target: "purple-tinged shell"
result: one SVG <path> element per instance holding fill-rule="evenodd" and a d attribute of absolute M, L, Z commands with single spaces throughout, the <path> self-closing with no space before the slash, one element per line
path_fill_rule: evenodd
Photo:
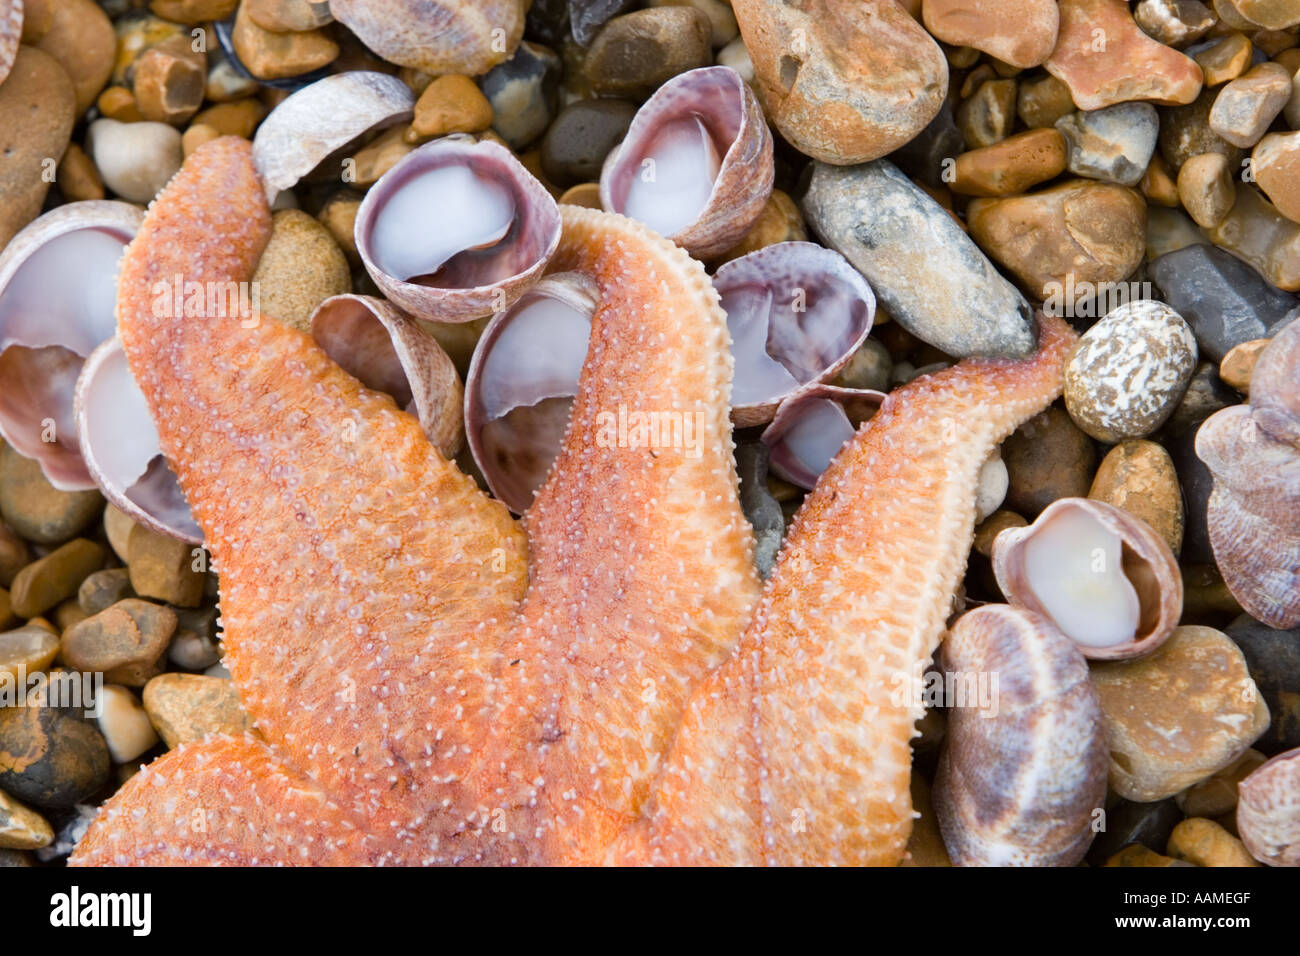
<path fill-rule="evenodd" d="M 1255 859 L 1270 866 L 1300 866 L 1300 747 L 1274 756 L 1240 782 L 1236 819 L 1238 831 L 1245 846 Z"/>
<path fill-rule="evenodd" d="M 416 417 L 429 440 L 449 460 L 460 450 L 463 437 L 462 416 L 463 388 L 451 360 L 431 334 L 389 302 L 369 296 L 344 294 L 328 298 L 316 308 L 309 321 L 313 338 L 334 361 L 369 388 L 391 395 L 398 406 Z"/>
<path fill-rule="evenodd" d="M 133 377 L 119 339 L 114 337 L 99 345 L 86 360 L 76 384 L 75 415 L 85 463 L 100 490 L 110 502 L 134 519 L 159 533 L 200 545 L 204 538 L 175 475 L 161 452 L 158 435 L 146 402 Z"/>
<path fill-rule="evenodd" d="M 117 267 L 123 251 L 139 227 L 144 212 L 137 206 L 116 201 L 88 201 L 65 204 L 40 217 L 19 232 L 0 254 L 0 435 L 22 454 L 38 461 L 46 478 L 58 489 L 83 490 L 95 487 L 95 481 L 82 456 L 74 414 L 74 391 L 84 359 L 116 331 Z"/>
<path fill-rule="evenodd" d="M 465 322 L 508 309 L 542 275 L 559 242 L 561 231 L 560 211 L 553 197 L 504 146 L 454 135 L 431 142 L 405 156 L 369 190 L 358 212 L 355 228 L 357 248 L 367 270 L 387 298 L 416 319 L 440 322 Z"/>
<path fill-rule="evenodd" d="M 726 316 L 734 365 L 732 388 L 732 422 L 740 428 L 771 422 L 779 404 L 805 385 L 827 381 L 849 363 L 870 332 L 875 317 L 876 299 L 866 280 L 841 254 L 813 243 L 796 241 L 773 244 L 719 266 L 713 280 Z"/>
<path fill-rule="evenodd" d="M 1074 644 L 1044 616 L 1006 605 L 988 605 L 961 616 L 941 646 L 937 661 L 957 699 L 949 699 L 947 734 L 937 770 L 933 795 L 936 817 L 951 860 L 957 866 L 1074 866 L 1082 860 L 1094 835 L 1093 824 L 1105 802 L 1108 772 L 1107 740 L 1099 696 L 1089 679 L 1087 663 Z"/>
<path fill-rule="evenodd" d="M 292 187 L 331 157 L 344 155 L 363 137 L 411 119 L 415 100 L 410 87 L 395 77 L 372 71 L 352 71 L 325 77 L 293 93 L 272 110 L 259 126 L 253 141 L 253 157 L 269 201 L 273 201 L 281 191 Z M 331 174 L 336 175 L 342 170 L 332 170 Z"/>
<path fill-rule="evenodd" d="M 732 68 L 716 66 L 687 71 L 668 81 L 638 110 L 623 141 L 607 156 L 600 180 L 601 199 L 605 210 L 621 213 L 646 223 L 698 258 L 706 259 L 720 255 L 735 245 L 757 220 L 771 193 L 774 180 L 773 141 L 762 110 L 752 90 Z"/>
<path fill-rule="evenodd" d="M 871 418 L 886 398 L 885 393 L 873 390 L 845 388 L 814 382 L 798 390 L 783 401 L 760 438 L 769 450 L 769 467 L 778 477 L 811 491 L 834 457 L 854 434 L 861 423 Z"/>
<path fill-rule="evenodd" d="M 21 38 L 24 16 L 23 0 L 0 0 L 0 84 L 6 79 L 15 61 Z"/>
<path fill-rule="evenodd" d="M 433 74 L 456 73 L 474 76 L 484 73 L 511 56 L 522 39 L 528 0 L 330 0 L 330 11 L 337 20 L 347 26 L 366 47 L 387 61 Z"/>
<path fill-rule="evenodd" d="M 992 559 L 996 580 L 1009 603 L 1044 616 L 1077 645 L 1084 656 L 1094 660 L 1124 660 L 1148 654 L 1164 643 L 1176 628 L 1182 612 L 1183 582 L 1177 561 L 1167 542 L 1142 519 L 1103 501 L 1078 497 L 1059 499 L 1048 506 L 1030 526 L 1003 530 L 993 542 Z"/>
<path fill-rule="evenodd" d="M 496 315 L 486 328 L 475 350 L 466 382 L 464 415 L 468 442 L 475 461 L 493 494 L 517 514 L 523 514 L 544 482 L 563 441 L 588 346 L 592 319 L 599 305 L 599 292 L 594 282 L 584 274 L 571 272 L 549 275 L 527 291 L 513 307 Z"/>

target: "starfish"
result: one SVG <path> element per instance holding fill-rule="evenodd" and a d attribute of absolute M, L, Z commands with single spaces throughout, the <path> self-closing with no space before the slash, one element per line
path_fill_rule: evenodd
<path fill-rule="evenodd" d="M 246 141 L 224 137 L 197 150 L 151 207 L 120 268 L 118 331 L 171 461 L 219 568 L 226 662 L 260 734 L 213 737 L 174 749 L 133 776 L 102 808 L 74 855 L 73 864 L 898 863 L 911 827 L 909 744 L 921 704 L 897 699 L 898 680 L 928 659 L 942 633 L 970 543 L 977 470 L 998 441 L 1060 394 L 1062 362 L 1074 335 L 1059 320 L 1043 319 L 1038 353 L 1024 361 L 968 361 L 895 391 L 838 456 L 797 516 L 771 578 L 762 590 L 751 563 L 752 536 L 739 506 L 728 415 L 731 367 L 724 315 L 703 266 L 641 225 L 615 214 L 563 206 L 564 234 L 551 270 L 581 270 L 594 278 L 602 296 L 563 448 L 522 524 L 437 453 L 410 416 L 336 367 L 307 336 L 277 323 L 159 316 L 152 308 L 155 281 L 246 282 L 268 238 L 271 222 Z M 621 407 L 699 414 L 700 444 L 689 448 L 620 447 L 602 439 L 601 413 Z"/>

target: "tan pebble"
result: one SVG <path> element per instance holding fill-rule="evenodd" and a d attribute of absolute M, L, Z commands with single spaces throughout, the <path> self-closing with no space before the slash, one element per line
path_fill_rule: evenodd
<path fill-rule="evenodd" d="M 1016 115 L 1017 85 L 1015 79 L 994 79 L 982 84 L 971 97 L 961 103 L 956 112 L 956 120 L 968 147 L 972 149 L 990 146 L 1006 138 L 1014 127 Z"/>
<path fill-rule="evenodd" d="M 11 591 L 12 607 L 21 617 L 31 618 L 44 613 L 75 594 L 83 579 L 102 566 L 106 556 L 102 546 L 83 538 L 79 538 L 68 542 L 22 569 L 15 578 Z"/>
<path fill-rule="evenodd" d="M 289 33 L 273 33 L 258 26 L 247 14 L 245 5 L 241 4 L 237 12 L 232 38 L 239 59 L 253 76 L 263 80 L 289 78 L 320 69 L 338 58 L 340 51 L 338 45 L 320 30 Z"/>
<path fill-rule="evenodd" d="M 136 523 L 133 519 L 110 502 L 104 509 L 103 524 L 106 537 L 111 547 L 117 556 L 122 562 L 127 562 L 129 555 L 128 547 L 130 534 Z"/>
<path fill-rule="evenodd" d="M 1265 762 L 1267 758 L 1257 750 L 1249 749 L 1238 761 L 1207 779 L 1176 795 L 1175 800 L 1185 816 L 1215 818 L 1233 814 L 1238 804 L 1238 786 L 1242 780 Z"/>
<path fill-rule="evenodd" d="M 1269 725 L 1268 709 L 1250 676 L 1240 649 L 1224 633 L 1209 627 L 1180 626 L 1162 646 L 1146 657 L 1120 662 L 1093 663 L 1089 672 L 1099 695 L 1107 727 L 1111 756 L 1110 787 L 1124 798 L 1140 802 L 1158 801 L 1180 792 L 1236 762 Z"/>
<path fill-rule="evenodd" d="M 1215 42 L 1212 46 L 1196 54 L 1194 58 L 1202 70 L 1205 85 L 1211 87 L 1230 81 L 1242 75 L 1250 65 L 1252 58 L 1252 47 L 1250 42 L 1242 33 L 1232 33 Z"/>
<path fill-rule="evenodd" d="M 1024 518 L 1015 512 L 1003 509 L 995 512 L 978 525 L 975 531 L 973 542 L 973 549 L 986 557 L 991 557 L 993 542 L 1004 529 L 1026 527 L 1028 523 Z"/>
<path fill-rule="evenodd" d="M 347 180 L 351 184 L 362 187 L 372 185 L 399 161 L 416 148 L 405 139 L 405 127 L 396 126 L 387 130 L 353 155 Z"/>
<path fill-rule="evenodd" d="M 61 160 L 56 172 L 58 188 L 67 201 L 82 201 L 103 199 L 105 195 L 104 185 L 92 160 L 78 144 L 70 143 Z"/>
<path fill-rule="evenodd" d="M 212 127 L 201 123 L 197 123 L 188 127 L 182 135 L 181 144 L 183 157 L 187 158 L 199 148 L 209 142 L 220 137 L 220 133 Z"/>
<path fill-rule="evenodd" d="M 237 736 L 253 730 L 253 722 L 240 703 L 237 691 L 232 681 L 210 676 L 170 673 L 153 678 L 144 689 L 143 703 L 153 725 L 170 749 L 182 744 L 195 742 L 210 734 L 221 733 Z"/>
<path fill-rule="evenodd" d="M 1230 0 L 1231 7 L 1240 16 L 1247 21 L 1264 27 L 1270 30 L 1279 30 L 1300 24 L 1300 7 L 1292 0 Z"/>
<path fill-rule="evenodd" d="M 44 671 L 52 664 L 60 649 L 59 636 L 44 628 L 30 623 L 22 627 L 0 633 L 0 674 L 15 680 L 21 679 L 26 675 Z"/>
<path fill-rule="evenodd" d="M 255 97 L 248 97 L 240 100 L 218 104 L 203 110 L 193 118 L 193 123 L 206 125 L 214 129 L 221 135 L 230 135 L 251 139 L 258 125 L 265 116 L 267 111 L 265 106 Z"/>
<path fill-rule="evenodd" d="M 581 183 L 569 188 L 561 195 L 559 202 L 570 205 L 575 205 L 598 210 L 602 208 L 599 183 Z"/>
<path fill-rule="evenodd" d="M 142 687 L 161 670 L 161 659 L 176 628 L 177 614 L 170 608 L 135 598 L 127 598 L 69 628 L 61 637 L 61 658 L 70 666 L 83 672 L 102 672 L 106 681 L 136 687 Z"/>
<path fill-rule="evenodd" d="M 1210 112 L 1209 123 L 1212 130 L 1225 140 L 1239 147 L 1248 148 L 1255 145 L 1287 103 L 1292 89 L 1291 76 L 1283 66 L 1269 61 L 1258 65 L 1242 76 L 1229 82 L 1219 93 Z"/>
<path fill-rule="evenodd" d="M 288 32 L 314 30 L 326 26 L 332 20 L 327 3 L 313 2 L 306 0 L 244 0 L 244 4 L 248 9 L 248 14 L 254 23 L 266 30 L 274 32 Z"/>
<path fill-rule="evenodd" d="M 349 190 L 334 195 L 322 206 L 317 218 L 326 228 L 352 265 L 357 267 L 361 262 L 355 240 L 355 221 L 363 196 Z"/>
<path fill-rule="evenodd" d="M 1091 439 L 1079 429 L 1063 409 L 1053 406 L 1026 422 L 1004 441 L 1001 447 L 1001 456 L 1008 472 L 1009 485 L 1005 503 L 1006 508 L 1031 519 L 1036 516 L 1050 503 L 1060 498 L 1086 496 L 1093 477 L 1095 453 Z"/>
<path fill-rule="evenodd" d="M 1247 185 L 1236 188 L 1234 205 L 1226 217 L 1216 226 L 1205 230 L 1206 237 L 1256 268 L 1272 284 L 1286 291 L 1300 291 L 1300 224 L 1285 216 L 1256 190 Z"/>
<path fill-rule="evenodd" d="M 79 533 L 97 517 L 103 505 L 103 497 L 95 490 L 67 492 L 54 488 L 44 476 L 38 463 L 23 456 L 6 443 L 0 446 L 0 514 L 12 530 L 29 541 L 39 544 L 53 544 L 65 541 Z"/>
<path fill-rule="evenodd" d="M 963 46 L 944 46 L 945 57 L 950 67 L 959 70 L 964 70 L 973 67 L 980 59 L 981 51 L 973 47 Z"/>
<path fill-rule="evenodd" d="M 1149 202 L 1170 208 L 1179 207 L 1180 201 L 1177 185 L 1162 157 L 1158 153 L 1153 156 L 1139 185 L 1140 190 Z"/>
<path fill-rule="evenodd" d="M 1237 344 L 1222 359 L 1219 369 L 1219 377 L 1223 382 L 1244 395 L 1248 394 L 1253 371 L 1262 352 L 1272 342 L 1268 337 Z"/>
<path fill-rule="evenodd" d="M 195 114 L 204 100 L 207 74 L 206 54 L 193 52 L 191 37 L 182 35 L 170 39 L 147 50 L 138 57 L 134 64 L 132 88 L 137 106 L 144 120 L 180 125 Z"/>
<path fill-rule="evenodd" d="M 708 18 L 711 29 L 711 45 L 715 48 L 721 47 L 738 37 L 739 29 L 735 16 L 727 0 L 649 0 L 650 7 L 676 6 L 688 6 L 699 10 Z"/>
<path fill-rule="evenodd" d="M 782 190 L 774 189 L 755 223 L 736 245 L 718 257 L 717 262 L 725 262 L 773 244 L 790 241 L 804 241 L 808 238 L 806 227 L 798 207 L 790 196 Z M 597 196 L 597 204 L 594 208 L 599 208 L 599 200 Z"/>
<path fill-rule="evenodd" d="M 931 787 L 919 773 L 913 770 L 910 787 L 913 811 L 920 816 L 913 821 L 903 861 L 900 865 L 907 867 L 952 867 L 951 861 L 940 832 L 931 796 Z"/>
<path fill-rule="evenodd" d="M 205 571 L 195 569 L 195 547 L 190 543 L 159 534 L 138 523 L 130 532 L 127 546 L 131 588 L 140 596 L 159 600 L 181 607 L 195 607 L 202 601 Z"/>
<path fill-rule="evenodd" d="M 949 185 L 954 193 L 976 196 L 1005 196 L 1023 192 L 1035 185 L 1054 178 L 1065 170 L 1068 158 L 1065 139 L 1057 129 L 1033 129 L 1005 139 L 993 145 L 968 151 L 957 157 L 953 169 L 953 179 Z"/>
<path fill-rule="evenodd" d="M 262 88 L 258 81 L 237 72 L 230 60 L 222 59 L 209 68 L 206 86 L 206 94 L 208 101 L 215 103 L 230 102 L 253 95 L 257 95 Z"/>
<path fill-rule="evenodd" d="M 1057 78 L 1048 73 L 1038 77 L 1021 81 L 1018 85 L 1017 112 L 1022 122 L 1029 128 L 1052 128 L 1057 120 L 1076 110 L 1069 88 Z"/>
<path fill-rule="evenodd" d="M 440 76 L 427 87 L 416 102 L 412 123 L 407 132 L 407 142 L 419 143 L 437 137 L 454 133 L 479 133 L 491 127 L 493 116 L 492 107 L 475 82 L 467 76 L 453 75 Z"/>
<path fill-rule="evenodd" d="M 31 850 L 47 846 L 54 840 L 54 833 L 48 822 L 40 815 L 4 792 L 0 790 L 0 849 L 19 850 Z"/>
<path fill-rule="evenodd" d="M 1262 137 L 1253 150 L 1251 166 L 1256 183 L 1272 202 L 1279 213 L 1294 221 L 1300 221 L 1300 131 L 1283 133 L 1269 133 Z"/>
<path fill-rule="evenodd" d="M 68 598 L 59 604 L 53 611 L 54 623 L 61 633 L 90 616 L 81 608 L 76 598 Z"/>
<path fill-rule="evenodd" d="M 92 0 L 58 0 L 50 27 L 37 46 L 58 61 L 72 80 L 76 93 L 76 111 L 79 116 L 93 104 L 112 73 L 116 50 L 116 36 L 111 22 L 100 6 Z"/>
<path fill-rule="evenodd" d="M 26 44 L 36 44 L 49 30 L 53 22 L 55 0 L 24 0 L 23 7 L 24 16 L 22 26 L 21 43 Z"/>
<path fill-rule="evenodd" d="M 924 23 L 931 34 L 944 42 L 977 48 L 1006 63 L 1022 68 L 1038 66 L 1051 54 L 1056 44 L 1059 25 L 1059 15 L 1056 0 L 926 0 L 922 8 Z"/>
<path fill-rule="evenodd" d="M 1178 196 L 1183 206 L 1198 225 L 1208 228 L 1218 225 L 1227 216 L 1235 201 L 1235 191 L 1234 170 L 1229 166 L 1227 158 L 1219 153 L 1206 153 L 1193 157 L 1185 162 L 1179 171 L 1177 179 Z"/>
<path fill-rule="evenodd" d="M 691 69 L 708 65 L 712 59 L 712 24 L 702 11 L 686 6 L 674 6 L 665 8 L 639 10 L 613 17 L 606 22 L 586 49 L 582 67 L 586 79 L 598 94 L 644 98 L 673 76 Z"/>
<path fill-rule="evenodd" d="M 1203 867 L 1256 867 L 1262 865 L 1253 859 L 1242 842 L 1214 821 L 1203 818 L 1192 818 L 1183 821 L 1176 826 L 1170 836 L 1166 852 L 1172 857 L 1184 860 Z"/>
<path fill-rule="evenodd" d="M 110 684 L 104 687 L 100 695 L 97 721 L 100 731 L 103 735 L 114 763 L 124 764 L 135 759 L 153 747 L 159 740 L 147 713 L 134 693 L 125 686 Z"/>
<path fill-rule="evenodd" d="M 149 7 L 154 14 L 165 19 L 187 24 L 226 19 L 238 6 L 239 0 L 152 0 Z"/>
<path fill-rule="evenodd" d="M 4 522 L 0 520 L 0 587 L 9 588 L 17 572 L 31 560 L 31 554 L 26 541 Z"/>
<path fill-rule="evenodd" d="M 260 304 L 263 314 L 308 333 L 310 316 L 318 305 L 330 296 L 351 292 L 351 277 L 346 257 L 327 229 L 313 217 L 303 211 L 292 209 L 274 213 L 272 234 L 252 279 L 260 295 Z"/>
<path fill-rule="evenodd" d="M 1180 865 L 1179 861 L 1155 852 L 1140 844 L 1131 844 L 1109 858 L 1106 863 L 1105 867 L 1167 867 Z"/>
<path fill-rule="evenodd" d="M 39 214 L 49 187 L 49 163 L 62 156 L 68 145 L 76 114 L 75 90 L 67 74 L 55 59 L 38 49 L 20 46 L 9 74 L 0 87 L 0 156 L 5 157 L 0 164 L 0 248 Z"/>
<path fill-rule="evenodd" d="M 0 587 L 0 630 L 12 627 L 20 621 L 20 618 L 13 612 L 12 603 L 8 589 Z"/>
<path fill-rule="evenodd" d="M 96 104 L 102 116 L 123 122 L 138 122 L 144 118 L 136 102 L 134 93 L 128 88 L 121 86 L 109 86 L 99 96 Z"/>
<path fill-rule="evenodd" d="M 1184 526 L 1183 505 L 1178 478 L 1172 459 L 1163 446 L 1148 440 L 1129 440 L 1117 444 L 1106 454 L 1094 477 L 1087 497 L 1119 507 L 1150 525 L 1169 545 L 1172 552 L 1177 555 L 1181 547 Z"/>

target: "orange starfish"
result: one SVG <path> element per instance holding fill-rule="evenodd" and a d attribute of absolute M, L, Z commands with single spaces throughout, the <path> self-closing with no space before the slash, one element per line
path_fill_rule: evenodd
<path fill-rule="evenodd" d="M 969 362 L 896 391 L 841 454 L 806 503 L 761 599 L 730 453 L 729 359 L 724 318 L 703 268 L 665 240 L 623 217 L 565 206 L 563 240 L 551 269 L 586 271 L 602 291 L 565 445 L 522 527 L 430 446 L 414 419 L 340 370 L 306 336 L 276 323 L 170 318 L 152 313 L 155 281 L 247 281 L 269 234 L 269 215 L 245 141 L 222 138 L 198 150 L 151 208 L 121 267 L 119 331 L 162 440 L 220 569 L 228 665 L 262 737 L 216 737 L 172 751 L 135 775 L 103 808 L 73 857 L 74 864 L 192 863 L 898 862 L 910 830 L 909 743 L 919 709 L 892 700 L 898 680 L 934 650 L 970 543 L 977 469 L 998 440 L 1060 393 L 1062 361 L 1073 335 L 1058 321 L 1045 321 L 1041 351 L 1027 362 Z M 618 407 L 703 413 L 698 447 L 629 449 L 598 440 L 600 413 Z"/>

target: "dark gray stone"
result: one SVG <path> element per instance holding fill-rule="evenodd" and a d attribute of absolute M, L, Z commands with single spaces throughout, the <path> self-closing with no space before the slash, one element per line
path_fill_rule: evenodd
<path fill-rule="evenodd" d="M 1252 746 L 1269 756 L 1300 746 L 1300 628 L 1285 630 L 1274 629 L 1243 613 L 1229 625 L 1226 632 L 1242 650 L 1249 672 L 1269 709 L 1271 721 L 1266 733 Z"/>
<path fill-rule="evenodd" d="M 751 442 L 738 445 L 736 452 L 737 469 L 740 480 L 739 500 L 743 511 L 753 528 L 755 538 L 754 559 L 759 575 L 765 580 L 770 573 L 780 549 L 785 528 L 783 509 L 767 488 L 768 448 L 761 442 Z"/>
<path fill-rule="evenodd" d="M 1211 473 L 1196 454 L 1194 447 L 1196 428 L 1190 428 L 1181 435 L 1169 441 L 1167 445 L 1177 473 L 1185 507 L 1185 522 L 1181 558 L 1184 563 L 1216 563 L 1208 535 L 1206 512 L 1213 485 Z"/>
<path fill-rule="evenodd" d="M 1088 851 L 1086 859 L 1091 866 L 1102 866 L 1113 855 L 1130 844 L 1141 844 L 1158 853 L 1164 854 L 1169 837 L 1174 827 L 1183 820 L 1183 814 L 1172 797 L 1157 802 L 1143 803 L 1122 800 L 1106 812 L 1105 829 L 1098 833 Z"/>
<path fill-rule="evenodd" d="M 608 20 L 629 10 L 636 6 L 636 0 L 568 0 L 568 12 L 571 31 L 574 38 L 580 45 L 586 46 L 592 41 L 601 28 Z"/>
<path fill-rule="evenodd" d="M 949 213 L 889 161 L 878 160 L 849 168 L 816 163 L 803 206 L 806 219 L 825 244 L 839 251 L 867 278 L 880 301 L 905 330 L 950 356 L 1024 357 L 1035 349 L 1031 306 L 996 269 Z"/>
<path fill-rule="evenodd" d="M 619 99 L 580 100 L 565 107 L 550 126 L 542 143 L 541 160 L 546 177 L 562 188 L 585 182 L 597 182 L 606 156 L 624 137 L 637 109 L 635 103 Z"/>
<path fill-rule="evenodd" d="M 494 68 L 479 80 L 480 87 L 493 108 L 493 129 L 515 150 L 524 150 L 544 133 L 555 113 L 563 62 L 556 53 L 542 45 L 524 41 L 510 59 Z"/>
<path fill-rule="evenodd" d="M 1203 355 L 1217 362 L 1237 344 L 1271 335 L 1300 303 L 1300 299 L 1271 285 L 1255 269 L 1223 250 L 1211 245 L 1197 244 L 1162 255 L 1151 263 L 1150 276 L 1163 292 L 1163 297 L 1191 326 Z"/>
<path fill-rule="evenodd" d="M 1195 370 L 1181 401 L 1163 428 L 1163 436 L 1168 439 L 1176 438 L 1189 430 L 1195 430 L 1206 418 L 1223 408 L 1240 402 L 1240 395 L 1219 379 L 1217 365 L 1201 361 Z"/>
<path fill-rule="evenodd" d="M 951 97 L 944 103 L 932 121 L 913 139 L 893 153 L 890 158 L 911 177 L 935 188 L 946 186 L 943 176 L 945 171 L 945 160 L 955 160 L 965 149 L 964 139 L 954 120 L 952 102 Z"/>
<path fill-rule="evenodd" d="M 526 17 L 525 28 L 525 39 L 557 47 L 561 45 L 570 34 L 569 5 L 567 0 L 533 0 Z"/>

